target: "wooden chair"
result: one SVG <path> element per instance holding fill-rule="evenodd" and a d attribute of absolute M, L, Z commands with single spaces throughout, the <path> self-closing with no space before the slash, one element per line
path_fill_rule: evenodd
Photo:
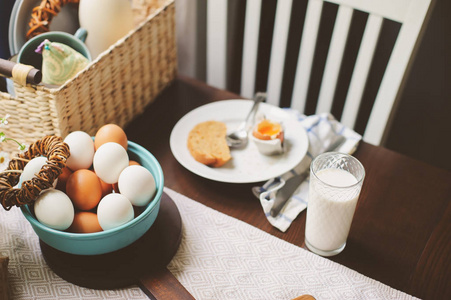
<path fill-rule="evenodd" d="M 314 113 L 331 112 L 344 62 L 344 58 L 348 43 L 355 38 L 349 36 L 353 22 L 353 15 L 363 13 L 367 15 L 356 56 L 353 60 L 343 106 L 339 118 L 342 123 L 351 128 L 355 128 L 367 82 L 373 68 L 374 58 L 381 36 L 382 28 L 385 21 L 399 24 L 399 31 L 396 37 L 380 81 L 374 100 L 374 104 L 370 104 L 370 112 L 362 130 L 365 141 L 378 145 L 383 144 L 389 124 L 407 74 L 431 9 L 431 0 L 301 0 L 307 1 L 298 54 L 295 61 L 296 67 L 293 81 L 289 106 L 305 113 L 312 74 L 316 69 L 314 65 L 315 55 L 318 51 L 319 30 L 325 5 L 337 6 L 335 19 L 322 74 L 317 95 Z M 231 41 L 235 38 L 228 32 L 230 16 L 232 12 L 230 3 L 226 0 L 207 0 L 206 5 L 206 48 L 205 63 L 207 83 L 220 88 L 227 89 L 227 73 L 230 66 L 227 53 Z M 267 102 L 275 105 L 284 106 L 281 98 L 282 90 L 286 76 L 287 56 L 290 33 L 300 29 L 290 27 L 292 23 L 294 0 L 277 0 L 276 5 L 266 88 L 268 96 Z M 247 0 L 245 6 L 244 26 L 242 48 L 241 87 L 239 94 L 251 98 L 256 91 L 257 65 L 260 61 L 258 54 L 261 35 L 262 17 L 262 0 Z M 202 11 L 197 1 L 196 9 L 199 18 Z M 201 49 L 197 43 L 197 56 Z M 199 66 L 204 66 L 198 61 Z"/>

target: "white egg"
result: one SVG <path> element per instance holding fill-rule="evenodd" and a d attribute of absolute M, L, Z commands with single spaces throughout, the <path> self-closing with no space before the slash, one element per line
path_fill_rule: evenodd
<path fill-rule="evenodd" d="M 70 156 L 67 160 L 66 165 L 73 171 L 81 169 L 89 169 L 93 162 L 94 153 L 95 151 L 94 147 L 94 143 L 91 137 L 86 132 L 80 131 L 74 131 L 67 135 L 63 142 L 68 143 L 70 150 Z"/>
<path fill-rule="evenodd" d="M 47 157 L 39 156 L 41 157 L 36 157 L 30 160 L 25 166 L 20 177 L 19 186 L 21 186 L 22 182 L 29 180 L 36 176 L 35 175 L 39 173 L 43 165 L 45 165 L 47 161 Z M 53 187 L 56 187 L 57 182 L 57 178 L 53 183 Z"/>
<path fill-rule="evenodd" d="M 72 203 L 70 199 L 64 192 L 54 189 L 48 189 L 41 192 L 34 204 L 34 211 L 37 219 L 41 223 L 51 228 L 59 230 L 64 230 L 70 227 L 73 221 L 74 217 L 74 208 Z"/>
<path fill-rule="evenodd" d="M 117 182 L 120 174 L 129 164 L 129 159 L 128 155 L 126 151 L 120 144 L 112 142 L 108 142 L 100 146 L 95 153 L 93 163 L 95 172 L 100 179 L 109 184 L 113 184 Z"/>
<path fill-rule="evenodd" d="M 97 215 L 99 223 L 103 230 L 106 230 L 114 228 L 124 224 L 132 220 L 134 216 L 134 212 L 133 207 L 130 201 L 124 196 L 120 194 L 116 193 L 112 193 L 105 196 L 100 202 L 97 209 Z"/>
<path fill-rule="evenodd" d="M 120 193 L 126 197 L 133 205 L 138 206 L 144 206 L 148 204 L 152 199 L 155 194 L 156 190 L 156 186 L 154 177 L 149 170 L 142 166 L 137 165 L 133 165 L 125 168 L 121 173 L 119 177 L 118 184 L 119 189 Z"/>

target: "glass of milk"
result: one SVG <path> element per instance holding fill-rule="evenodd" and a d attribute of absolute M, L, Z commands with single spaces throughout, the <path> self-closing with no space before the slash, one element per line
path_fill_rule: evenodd
<path fill-rule="evenodd" d="M 317 254 L 324 256 L 332 256 L 340 253 L 345 248 L 346 242 L 365 175 L 365 171 L 363 165 L 354 157 L 343 153 L 333 152 L 326 152 L 316 157 L 311 164 L 310 171 L 309 195 L 306 221 L 305 242 L 308 249 Z"/>

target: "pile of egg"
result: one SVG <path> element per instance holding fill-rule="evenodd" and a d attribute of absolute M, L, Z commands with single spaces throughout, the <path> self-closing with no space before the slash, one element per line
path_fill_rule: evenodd
<path fill-rule="evenodd" d="M 132 220 L 153 198 L 156 193 L 156 186 L 154 178 L 150 171 L 136 162 L 129 159 L 127 152 L 128 139 L 123 129 L 114 124 L 106 124 L 98 130 L 93 141 L 89 135 L 82 131 L 76 131 L 69 133 L 63 141 L 69 145 L 70 154 L 63 172 L 54 183 L 54 188 L 45 190 L 39 195 L 34 204 L 34 213 L 39 222 L 54 229 L 77 233 L 91 233 L 114 228 L 122 225 Z M 41 168 L 45 164 L 47 159 L 43 157 L 38 157 L 31 160 L 25 167 L 21 176 L 20 182 L 31 179 Z"/>

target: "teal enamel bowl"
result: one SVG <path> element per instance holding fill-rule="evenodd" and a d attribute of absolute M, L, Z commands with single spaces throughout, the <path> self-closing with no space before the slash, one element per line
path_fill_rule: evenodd
<path fill-rule="evenodd" d="M 128 141 L 128 152 L 130 159 L 138 162 L 150 171 L 154 177 L 157 191 L 153 199 L 144 209 L 139 215 L 129 222 L 119 227 L 100 232 L 92 233 L 72 233 L 64 231 L 55 230 L 42 224 L 37 220 L 29 206 L 27 205 L 21 207 L 22 212 L 31 225 L 35 232 L 43 242 L 56 249 L 67 253 L 79 255 L 97 255 L 112 252 L 123 248 L 131 244 L 137 240 L 147 232 L 154 222 L 158 214 L 164 185 L 163 171 L 159 163 L 151 153 L 141 146 L 135 143 Z"/>

